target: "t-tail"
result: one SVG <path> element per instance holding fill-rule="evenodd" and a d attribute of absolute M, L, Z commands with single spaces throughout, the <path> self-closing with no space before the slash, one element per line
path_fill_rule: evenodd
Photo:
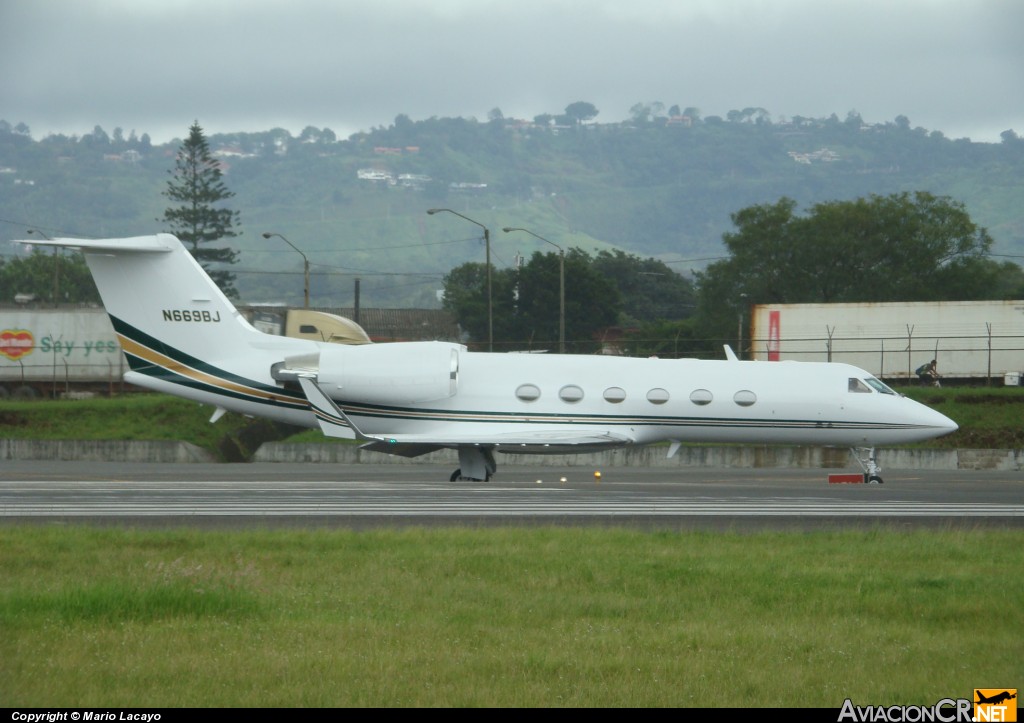
<path fill-rule="evenodd" d="M 219 356 L 218 350 L 230 351 L 252 340 L 254 334 L 260 334 L 244 318 L 175 236 L 162 233 L 149 236 L 98 240 L 62 238 L 19 242 L 81 249 L 83 253 L 115 330 L 130 361 L 151 361 L 154 354 L 174 355 L 179 354 L 210 360 Z"/>
<path fill-rule="evenodd" d="M 25 240 L 18 243 L 72 248 L 82 250 L 131 370 L 124 377 L 132 384 L 189 398 L 247 414 L 266 414 L 287 421 L 302 422 L 308 414 L 308 404 L 302 396 L 280 388 L 270 376 L 265 354 L 252 352 L 276 350 L 279 359 L 314 350 L 313 342 L 269 336 L 252 327 L 175 236 L 163 233 L 149 236 L 98 240 L 66 238 Z"/>

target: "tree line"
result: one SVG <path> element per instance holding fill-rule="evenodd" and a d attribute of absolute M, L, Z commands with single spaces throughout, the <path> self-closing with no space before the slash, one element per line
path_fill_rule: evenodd
<path fill-rule="evenodd" d="M 990 258 L 991 235 L 972 221 L 961 202 L 922 191 L 815 204 L 806 214 L 799 214 L 792 198 L 748 207 L 731 214 L 735 230 L 723 235 L 727 257 L 711 264 L 691 282 L 659 261 L 622 253 L 600 252 L 595 258 L 575 250 L 566 256 L 566 327 L 573 351 L 594 351 L 613 325 L 619 327 L 616 338 L 630 354 L 715 354 L 714 342 L 733 340 L 737 322 L 752 304 L 1010 299 L 1024 297 L 1024 269 L 1012 262 Z M 552 348 L 556 324 L 557 254 L 536 254 L 524 266 L 495 273 L 492 284 L 495 341 L 506 348 Z M 445 308 L 451 311 L 476 342 L 486 337 L 487 291 L 483 264 L 469 263 L 458 267 L 445 277 Z"/>

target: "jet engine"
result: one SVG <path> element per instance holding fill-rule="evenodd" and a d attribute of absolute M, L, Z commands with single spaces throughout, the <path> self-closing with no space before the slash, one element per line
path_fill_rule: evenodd
<path fill-rule="evenodd" d="M 458 383 L 460 345 L 442 342 L 424 343 L 403 343 L 399 342 L 356 346 L 328 344 L 322 346 L 318 354 L 309 354 L 287 359 L 280 365 L 275 365 L 274 377 L 284 381 L 299 374 L 314 375 L 321 390 L 335 400 L 385 404 L 410 404 L 445 399 L 455 395 Z"/>

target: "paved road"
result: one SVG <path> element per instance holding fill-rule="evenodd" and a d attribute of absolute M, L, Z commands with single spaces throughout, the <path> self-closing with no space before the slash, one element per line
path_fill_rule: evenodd
<path fill-rule="evenodd" d="M 503 467 L 490 483 L 448 482 L 449 468 L 430 465 L 132 464 L 14 461 L 0 467 L 0 522 L 93 522 L 155 526 L 197 525 L 218 527 L 317 526 L 368 527 L 401 524 L 608 524 L 670 528 L 756 529 L 773 528 L 819 529 L 840 526 L 919 526 L 1024 527 L 1024 473 L 987 471 L 901 471 L 888 474 L 884 485 L 828 484 L 825 469 L 688 469 L 684 472 L 646 468 L 605 470 L 599 480 L 591 468 Z"/>

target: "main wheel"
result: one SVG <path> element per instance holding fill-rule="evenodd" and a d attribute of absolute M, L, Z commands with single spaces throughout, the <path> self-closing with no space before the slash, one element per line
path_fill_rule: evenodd
<path fill-rule="evenodd" d="M 488 472 L 484 480 L 480 480 L 475 478 L 463 477 L 461 474 L 461 468 L 459 468 L 454 471 L 450 477 L 450 481 L 453 482 L 462 480 L 469 481 L 489 481 L 492 475 Z"/>

